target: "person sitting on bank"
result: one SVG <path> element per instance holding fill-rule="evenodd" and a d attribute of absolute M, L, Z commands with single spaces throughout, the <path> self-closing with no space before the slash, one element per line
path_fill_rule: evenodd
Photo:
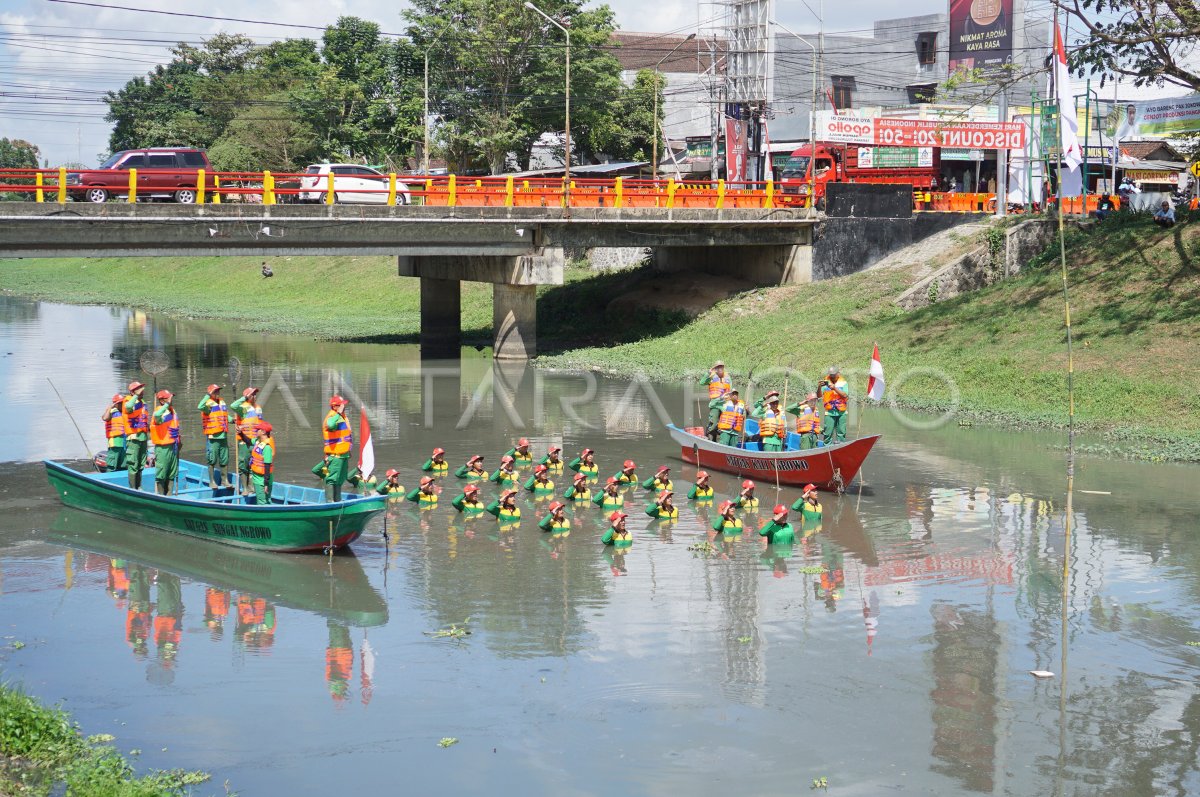
<path fill-rule="evenodd" d="M 539 464 L 535 467 L 533 475 L 525 481 L 523 486 L 525 490 L 540 496 L 548 495 L 554 491 L 555 487 L 554 483 L 549 478 L 549 470 L 547 466 Z"/>
<path fill-rule="evenodd" d="M 437 505 L 438 501 L 437 489 L 434 478 L 429 476 L 421 476 L 419 487 L 409 492 L 405 497 L 409 501 L 418 503 L 421 508 L 431 508 Z"/>
<path fill-rule="evenodd" d="M 735 501 L 735 505 L 740 509 L 751 510 L 756 510 L 759 506 L 759 501 L 755 496 L 755 483 L 748 479 L 743 481 L 741 489 L 738 497 Z"/>
<path fill-rule="evenodd" d="M 596 493 L 592 500 L 594 504 L 606 509 L 618 508 L 623 506 L 624 502 L 624 496 L 621 491 L 621 485 L 615 476 L 608 478 L 604 489 Z"/>
<path fill-rule="evenodd" d="M 461 513 L 468 516 L 473 516 L 478 515 L 487 510 L 483 502 L 478 500 L 479 486 L 473 483 L 464 486 L 462 493 L 452 501 L 452 506 Z"/>
<path fill-rule="evenodd" d="M 570 521 L 565 515 L 565 504 L 558 501 L 554 501 L 548 506 L 549 512 L 538 522 L 538 526 L 542 531 L 554 533 L 557 536 L 564 536 L 570 529 Z"/>
<path fill-rule="evenodd" d="M 772 519 L 759 529 L 759 535 L 765 538 L 768 544 L 789 544 L 795 542 L 794 528 L 787 521 L 788 511 L 786 505 L 780 504 L 775 506 Z"/>
<path fill-rule="evenodd" d="M 1096 210 L 1091 213 L 1092 217 L 1102 220 L 1113 213 L 1117 210 L 1116 202 L 1113 196 L 1105 194 L 1099 198 Z"/>
<path fill-rule="evenodd" d="M 123 410 L 125 397 L 118 393 L 113 396 L 110 404 L 102 414 L 101 419 L 104 424 L 107 447 L 105 462 L 106 471 L 115 471 L 123 469 L 125 464 L 125 420 Z"/>
<path fill-rule="evenodd" d="M 505 489 L 500 495 L 487 506 L 485 511 L 498 519 L 503 524 L 515 523 L 520 520 L 521 514 L 520 508 L 516 506 L 517 491 L 513 489 Z"/>
<path fill-rule="evenodd" d="M 689 500 L 704 502 L 713 500 L 714 490 L 710 485 L 710 474 L 705 471 L 701 470 L 696 472 L 696 480 L 692 487 L 689 491 L 687 496 Z"/>
<path fill-rule="evenodd" d="M 480 455 L 472 455 L 465 464 L 455 471 L 455 476 L 461 479 L 476 480 L 481 480 L 485 481 L 489 479 L 489 475 L 487 471 L 483 469 L 484 456 Z"/>
<path fill-rule="evenodd" d="M 595 451 L 589 448 L 584 448 L 578 457 L 572 460 L 568 465 L 571 470 L 584 474 L 590 479 L 594 479 L 598 478 L 598 466 L 595 461 Z"/>
<path fill-rule="evenodd" d="M 561 459 L 561 454 L 562 448 L 556 444 L 550 446 L 546 455 L 540 460 L 538 464 L 544 465 L 553 473 L 561 473 L 563 469 L 563 463 Z"/>
<path fill-rule="evenodd" d="M 515 469 L 515 458 L 509 455 L 504 455 L 498 468 L 490 477 L 489 481 L 499 484 L 514 484 L 518 479 L 518 475 Z"/>
<path fill-rule="evenodd" d="M 790 405 L 785 411 L 797 417 L 795 429 L 800 438 L 800 450 L 806 450 L 816 448 L 821 428 L 820 414 L 816 407 L 818 396 L 814 391 L 808 394 L 803 402 Z"/>
<path fill-rule="evenodd" d="M 445 475 L 448 471 L 448 463 L 444 460 L 445 450 L 439 447 L 434 449 L 430 458 L 422 466 L 422 471 L 434 473 L 436 475 Z"/>
<path fill-rule="evenodd" d="M 588 486 L 587 477 L 584 473 L 577 473 L 574 477 L 572 485 L 563 493 L 563 499 L 576 502 L 584 502 L 592 500 L 592 494 Z"/>
<path fill-rule="evenodd" d="M 743 529 L 742 521 L 736 515 L 736 505 L 731 501 L 724 501 L 718 508 L 719 513 L 712 523 L 713 530 L 718 533 L 740 535 Z"/>
<path fill-rule="evenodd" d="M 816 486 L 810 483 L 804 486 L 802 496 L 792 505 L 792 509 L 802 513 L 802 520 L 819 519 L 822 515 L 822 507 L 819 501 L 818 492 Z"/>
<path fill-rule="evenodd" d="M 664 465 L 659 467 L 653 476 L 642 482 L 643 489 L 649 490 L 655 492 L 659 492 L 663 490 L 673 490 L 673 485 L 669 477 L 670 468 Z"/>
<path fill-rule="evenodd" d="M 621 471 L 614 475 L 618 484 L 624 485 L 637 483 L 636 469 L 636 465 L 633 460 L 625 460 Z"/>
<path fill-rule="evenodd" d="M 532 463 L 532 455 L 529 449 L 529 442 L 527 438 L 520 438 L 516 445 L 506 452 L 506 456 L 512 457 L 515 463 L 519 466 Z"/>
<path fill-rule="evenodd" d="M 664 490 L 658 494 L 654 500 L 648 504 L 645 511 L 647 515 L 655 519 L 678 520 L 678 509 L 672 504 L 673 492 L 670 490 Z"/>
<path fill-rule="evenodd" d="M 614 511 L 609 515 L 610 525 L 605 532 L 601 540 L 604 545 L 619 548 L 628 548 L 632 543 L 632 535 L 626 528 L 627 514 L 619 511 Z"/>
<path fill-rule="evenodd" d="M 1176 221 L 1174 208 L 1168 200 L 1163 200 L 1159 208 L 1153 215 L 1154 223 L 1161 227 L 1168 228 L 1173 227 Z"/>

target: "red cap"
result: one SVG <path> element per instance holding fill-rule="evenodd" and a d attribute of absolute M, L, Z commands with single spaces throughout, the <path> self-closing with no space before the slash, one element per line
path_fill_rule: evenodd
<path fill-rule="evenodd" d="M 592 449 L 588 448 L 584 448 L 581 453 L 581 458 L 586 456 L 589 454 L 593 454 L 596 452 Z"/>
<path fill-rule="evenodd" d="M 399 476 L 399 471 L 396 469 L 390 469 L 386 471 L 385 476 L 386 478 L 390 478 L 394 476 Z"/>
<path fill-rule="evenodd" d="M 539 474 L 544 473 L 548 471 L 548 467 L 543 464 L 538 464 L 534 469 L 535 474 Z"/>
<path fill-rule="evenodd" d="M 113 395 L 112 400 L 113 403 L 119 402 L 124 400 L 124 396 L 118 393 Z"/>
<path fill-rule="evenodd" d="M 815 392 L 811 392 L 806 395 L 806 401 L 810 401 L 815 400 L 819 397 L 817 395 Z"/>
<path fill-rule="evenodd" d="M 662 465 L 656 470 L 656 475 L 662 473 L 671 471 L 668 466 Z"/>
<path fill-rule="evenodd" d="M 624 461 L 623 466 L 624 469 L 635 469 L 636 466 L 633 460 L 629 459 Z"/>
<path fill-rule="evenodd" d="M 420 480 L 420 485 L 425 486 L 434 482 L 433 478 L 429 476 L 423 476 Z"/>
<path fill-rule="evenodd" d="M 515 458 L 510 455 L 504 455 L 501 460 L 501 464 L 506 464 L 515 462 Z"/>
<path fill-rule="evenodd" d="M 505 489 L 500 494 L 500 498 L 503 499 L 509 497 L 518 495 L 518 491 L 514 489 Z"/>
<path fill-rule="evenodd" d="M 548 450 L 548 453 L 562 452 L 562 447 L 558 445 L 551 445 Z"/>
<path fill-rule="evenodd" d="M 773 398 L 778 398 L 780 392 L 773 390 L 767 393 L 765 397 L 766 400 L 769 401 Z"/>
<path fill-rule="evenodd" d="M 483 461 L 484 457 L 481 455 L 473 455 L 468 459 L 467 464 L 472 464 L 478 461 Z"/>
<path fill-rule="evenodd" d="M 256 428 L 257 431 L 261 431 L 270 434 L 273 430 L 273 426 L 268 422 L 263 421 L 258 424 Z"/>
<path fill-rule="evenodd" d="M 479 486 L 476 484 L 467 484 L 463 489 L 463 493 L 465 494 L 469 493 L 473 494 L 479 492 Z"/>
<path fill-rule="evenodd" d="M 755 483 L 751 480 L 747 479 L 742 482 L 742 489 L 751 489 L 755 487 Z"/>
<path fill-rule="evenodd" d="M 815 485 L 811 483 L 804 485 L 803 491 L 806 493 L 812 491 L 816 491 L 817 489 Z"/>
<path fill-rule="evenodd" d="M 774 507 L 773 514 L 776 516 L 782 515 L 786 515 L 788 510 L 787 506 L 783 504 L 779 504 Z"/>
<path fill-rule="evenodd" d="M 565 508 L 565 504 L 559 501 L 554 501 L 549 504 L 548 511 L 554 512 Z"/>
<path fill-rule="evenodd" d="M 617 479 L 615 477 L 609 476 L 606 481 L 606 485 L 612 485 L 617 483 Z M 584 474 L 579 474 L 582 475 Z"/>
<path fill-rule="evenodd" d="M 660 499 L 664 499 L 668 497 L 673 496 L 674 492 L 671 490 L 662 490 L 657 497 Z"/>
<path fill-rule="evenodd" d="M 145 387 L 145 384 L 139 381 L 135 380 L 128 384 L 128 389 L 131 393 L 138 389 Z"/>
<path fill-rule="evenodd" d="M 612 524 L 623 518 L 627 518 L 629 516 L 627 514 L 619 511 L 615 511 L 610 514 L 609 519 Z"/>
<path fill-rule="evenodd" d="M 206 389 L 206 394 L 210 395 L 215 392 L 221 391 L 221 386 L 216 384 L 210 384 Z"/>
<path fill-rule="evenodd" d="M 249 398 L 255 395 L 259 392 L 259 389 L 254 387 L 249 387 L 244 390 L 242 394 L 244 398 Z"/>
<path fill-rule="evenodd" d="M 574 481 L 577 482 L 586 481 L 587 475 L 583 473 L 577 473 L 574 477 Z"/>
<path fill-rule="evenodd" d="M 445 455 L 445 450 L 441 448 L 435 448 L 432 452 L 433 456 Z"/>
<path fill-rule="evenodd" d="M 721 514 L 725 514 L 727 511 L 735 506 L 733 502 L 726 500 L 719 505 L 718 510 Z"/>
<path fill-rule="evenodd" d="M 347 400 L 339 395 L 333 395 L 330 400 L 329 403 L 331 407 L 346 406 L 344 405 L 348 404 Z"/>
<path fill-rule="evenodd" d="M 173 398 L 173 394 L 169 391 L 164 389 L 159 391 L 156 395 L 156 399 L 169 401 Z"/>
<path fill-rule="evenodd" d="M 710 475 L 707 471 L 699 470 L 696 474 L 696 480 L 706 479 L 710 477 Z"/>
<path fill-rule="evenodd" d="M 517 444 L 517 447 L 528 447 L 529 443 L 528 439 L 523 437 L 524 438 L 520 438 Z"/>

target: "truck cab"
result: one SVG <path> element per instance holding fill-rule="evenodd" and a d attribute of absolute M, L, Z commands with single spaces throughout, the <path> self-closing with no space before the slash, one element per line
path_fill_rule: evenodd
<path fill-rule="evenodd" d="M 815 146 L 802 145 L 793 152 L 781 173 L 780 204 L 805 207 L 812 198 L 818 208 L 824 207 L 828 184 L 834 182 L 892 183 L 911 185 L 914 191 L 925 192 L 935 186 L 939 168 L 938 150 L 934 149 L 923 158 L 915 148 L 878 147 L 817 142 Z"/>

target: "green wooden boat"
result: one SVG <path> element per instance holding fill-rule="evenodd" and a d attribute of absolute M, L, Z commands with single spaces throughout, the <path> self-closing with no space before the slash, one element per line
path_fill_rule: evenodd
<path fill-rule="evenodd" d="M 348 547 L 330 561 L 320 556 L 275 556 L 264 552 L 213 545 L 178 535 L 150 534 L 140 525 L 64 507 L 50 526 L 48 539 L 56 544 L 169 572 L 191 581 L 222 589 L 255 595 L 279 605 L 317 615 L 349 626 L 374 627 L 386 624 L 388 617 L 387 603 L 369 581 L 361 563 Z"/>
<path fill-rule="evenodd" d="M 340 549 L 360 537 L 368 521 L 386 508 L 386 497 L 348 494 L 339 502 L 327 502 L 322 489 L 279 483 L 273 486 L 271 504 L 262 506 L 235 494 L 231 488 L 210 489 L 206 465 L 180 460 L 178 493 L 167 497 L 153 493 L 154 471 L 148 467 L 143 475 L 143 491 L 128 488 L 126 472 L 85 473 L 48 459 L 45 464 L 51 485 L 65 505 L 177 533 L 234 546 L 276 552 L 291 552 Z"/>

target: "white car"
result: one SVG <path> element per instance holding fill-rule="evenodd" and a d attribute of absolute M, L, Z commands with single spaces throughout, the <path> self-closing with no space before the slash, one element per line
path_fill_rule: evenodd
<path fill-rule="evenodd" d="M 307 167 L 305 176 L 300 179 L 300 202 L 324 202 L 327 195 L 329 173 L 334 174 L 334 202 L 339 203 L 365 203 L 386 204 L 388 199 L 389 179 L 387 175 L 365 166 L 354 164 L 314 164 Z M 410 204 L 411 199 L 407 184 L 396 181 L 396 204 Z"/>

